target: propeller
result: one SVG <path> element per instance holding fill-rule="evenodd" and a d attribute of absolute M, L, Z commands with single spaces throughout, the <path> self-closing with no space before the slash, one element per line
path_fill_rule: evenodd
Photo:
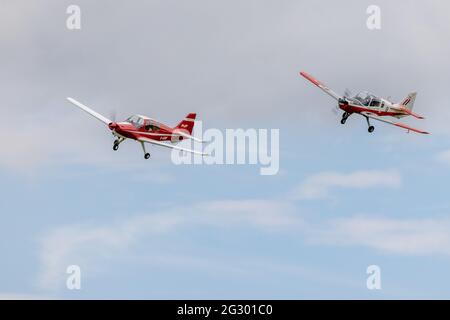
<path fill-rule="evenodd" d="M 339 99 L 339 103 L 348 103 L 347 98 L 351 97 L 352 96 L 352 92 L 347 88 L 346 88 L 341 99 Z M 332 108 L 332 112 L 333 112 L 335 116 L 340 117 L 341 115 L 341 110 L 338 105 L 336 105 Z"/>
<path fill-rule="evenodd" d="M 110 111 L 110 119 L 112 122 L 107 126 L 111 129 L 109 130 L 115 130 L 117 126 L 116 119 L 116 111 L 115 109 Z"/>
<path fill-rule="evenodd" d="M 116 110 L 114 109 L 110 111 L 110 120 L 115 123 L 116 121 L 116 117 L 117 113 L 116 115 Z"/>
<path fill-rule="evenodd" d="M 347 87 L 344 92 L 344 98 L 347 98 L 352 96 L 352 93 Z"/>

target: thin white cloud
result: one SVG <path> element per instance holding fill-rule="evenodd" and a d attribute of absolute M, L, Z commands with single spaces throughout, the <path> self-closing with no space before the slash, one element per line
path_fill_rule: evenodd
<path fill-rule="evenodd" d="M 401 186 L 401 176 L 397 171 L 393 170 L 379 171 L 381 170 L 367 170 L 365 171 L 357 171 L 346 174 L 345 173 L 331 172 L 322 172 L 307 178 L 294 192 L 293 196 L 297 199 L 304 200 L 318 199 L 328 197 L 330 189 L 337 188 L 363 189 L 379 187 L 396 188 Z"/>
<path fill-rule="evenodd" d="M 40 253 L 41 269 L 38 281 L 40 287 L 46 289 L 57 289 L 64 285 L 65 270 L 68 265 L 75 264 L 82 266 L 90 265 L 90 270 L 94 269 L 91 261 L 101 258 L 106 259 L 111 255 L 119 254 L 137 242 L 143 240 L 153 243 L 150 239 L 154 239 L 183 227 L 197 226 L 214 227 L 255 227 L 266 231 L 291 228 L 298 228 L 302 223 L 301 219 L 293 214 L 294 210 L 290 204 L 267 200 L 237 200 L 235 201 L 226 201 L 206 202 L 184 207 L 179 207 L 156 213 L 139 215 L 104 226 L 90 225 L 74 225 L 59 227 L 47 233 L 41 240 L 41 249 Z"/>
<path fill-rule="evenodd" d="M 308 240 L 313 243 L 320 244 L 354 246 L 363 246 L 389 253 L 411 255 L 450 255 L 450 218 L 422 219 L 398 219 L 374 217 L 362 216 L 356 216 L 350 218 L 333 220 L 318 228 L 311 228 L 308 232 Z"/>
<path fill-rule="evenodd" d="M 39 286 L 45 290 L 57 290 L 65 285 L 65 271 L 68 265 L 75 264 L 82 266 L 82 271 L 89 270 L 83 278 L 91 276 L 102 270 L 110 259 L 121 259 L 127 256 L 143 243 L 147 243 L 145 256 L 138 256 L 145 263 L 165 265 L 191 265 L 207 269 L 221 263 L 217 261 L 207 261 L 200 256 L 195 257 L 183 252 L 166 252 L 165 248 L 171 247 L 170 241 L 177 241 L 176 236 L 191 227 L 203 227 L 215 230 L 234 228 L 254 228 L 263 232 L 290 234 L 301 239 L 311 245 L 344 246 L 359 246 L 391 254 L 410 255 L 450 255 L 450 218 L 410 219 L 395 219 L 379 217 L 357 216 L 339 219 L 326 220 L 319 224 L 306 221 L 297 209 L 289 201 L 275 200 L 232 200 L 205 202 L 183 207 L 176 207 L 163 211 L 135 216 L 104 225 L 70 225 L 52 229 L 42 238 L 40 254 L 41 269 L 39 275 Z M 222 267 L 230 272 L 245 273 L 245 268 L 238 264 L 229 264 Z"/>

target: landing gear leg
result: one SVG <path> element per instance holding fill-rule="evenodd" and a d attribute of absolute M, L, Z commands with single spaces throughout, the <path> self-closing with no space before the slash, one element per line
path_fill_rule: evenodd
<path fill-rule="evenodd" d="M 350 115 L 348 112 L 344 112 L 342 116 L 341 123 L 341 124 L 345 124 L 346 122 L 346 121 Z"/>
<path fill-rule="evenodd" d="M 113 144 L 113 150 L 116 151 L 119 149 L 119 145 L 126 139 L 124 138 L 119 138 L 115 140 Z"/>
<path fill-rule="evenodd" d="M 141 145 L 144 152 L 144 157 L 145 159 L 149 159 L 150 157 L 150 153 L 147 153 L 146 150 L 144 142 L 141 142 Z"/>
<path fill-rule="evenodd" d="M 371 125 L 368 117 L 366 117 L 366 119 L 368 126 L 368 132 L 371 133 L 373 132 L 375 128 L 373 128 L 375 127 Z"/>

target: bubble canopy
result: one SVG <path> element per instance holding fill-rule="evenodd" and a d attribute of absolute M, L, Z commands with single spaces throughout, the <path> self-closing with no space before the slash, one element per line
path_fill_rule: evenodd
<path fill-rule="evenodd" d="M 359 104 L 363 106 L 371 106 L 375 107 L 380 106 L 381 102 L 380 98 L 366 91 L 362 91 L 358 93 L 358 94 L 351 98 L 352 102 Z"/>

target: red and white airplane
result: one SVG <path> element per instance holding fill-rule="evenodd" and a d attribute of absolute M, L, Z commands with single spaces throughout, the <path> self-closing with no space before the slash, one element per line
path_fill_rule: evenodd
<path fill-rule="evenodd" d="M 400 103 L 393 103 L 385 99 L 378 97 L 366 92 L 362 92 L 349 98 L 348 93 L 341 96 L 334 92 L 321 82 L 317 80 L 306 72 L 300 72 L 301 75 L 318 87 L 338 102 L 338 107 L 344 111 L 341 121 L 343 125 L 351 114 L 359 114 L 365 117 L 368 125 L 368 130 L 370 133 L 374 131 L 374 126 L 371 125 L 369 119 L 372 119 L 390 124 L 411 131 L 423 134 L 430 134 L 427 132 L 414 128 L 402 123 L 393 121 L 384 118 L 382 117 L 388 116 L 397 118 L 401 118 L 407 116 L 412 116 L 419 119 L 423 119 L 425 118 L 411 111 L 413 107 L 417 93 L 415 92 L 411 93 Z"/>
<path fill-rule="evenodd" d="M 116 138 L 113 145 L 113 150 L 117 151 L 121 143 L 127 139 L 132 139 L 140 142 L 143 150 L 145 159 L 150 159 L 150 153 L 146 152 L 145 143 L 147 143 L 196 154 L 201 155 L 208 155 L 205 153 L 180 147 L 173 145 L 185 139 L 191 139 L 198 142 L 204 142 L 192 136 L 196 115 L 195 113 L 190 113 L 176 126 L 172 128 L 153 119 L 144 116 L 134 115 L 122 122 L 115 122 L 105 117 L 98 113 L 72 98 L 67 98 L 70 102 L 97 119 L 106 124 Z"/>

